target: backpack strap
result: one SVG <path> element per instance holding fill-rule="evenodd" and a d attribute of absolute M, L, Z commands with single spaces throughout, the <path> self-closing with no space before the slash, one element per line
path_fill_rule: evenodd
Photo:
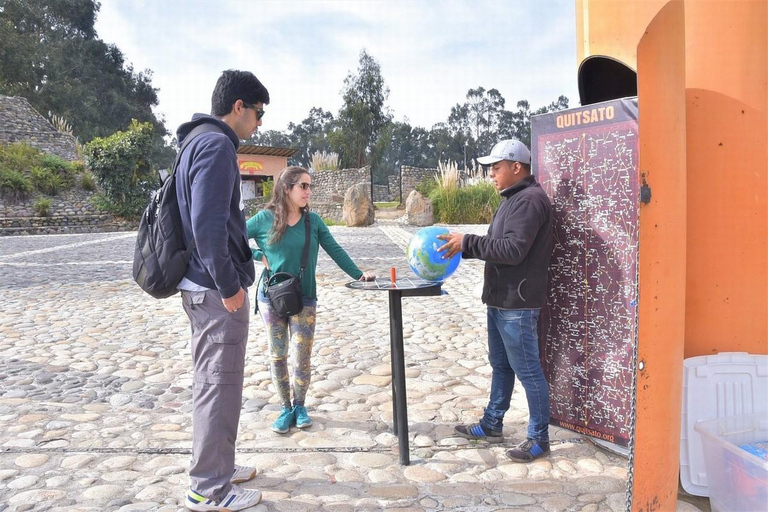
<path fill-rule="evenodd" d="M 212 132 L 225 133 L 218 126 L 212 123 L 207 123 L 207 122 L 199 125 L 192 129 L 183 140 L 172 167 L 171 172 L 169 177 L 174 175 L 179 164 L 183 153 L 187 146 L 199 135 L 206 132 Z"/>

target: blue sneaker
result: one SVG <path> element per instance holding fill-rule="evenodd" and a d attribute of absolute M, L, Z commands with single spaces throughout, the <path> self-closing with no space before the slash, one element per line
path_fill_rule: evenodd
<path fill-rule="evenodd" d="M 524 463 L 530 462 L 538 458 L 546 456 L 550 453 L 550 447 L 549 442 L 539 441 L 528 439 L 517 447 L 505 452 L 506 456 L 513 461 Z"/>
<path fill-rule="evenodd" d="M 272 425 L 272 430 L 277 433 L 282 434 L 289 432 L 291 426 L 294 422 L 294 409 L 290 407 L 283 406 L 281 411 L 279 415 Z"/>
<path fill-rule="evenodd" d="M 308 414 L 305 406 L 301 405 L 296 405 L 293 409 L 296 424 L 297 428 L 302 429 L 310 427 L 313 424 Z"/>
<path fill-rule="evenodd" d="M 502 431 L 495 431 L 482 427 L 478 422 L 477 424 L 465 425 L 459 425 L 454 427 L 454 433 L 458 436 L 472 440 L 483 440 L 492 443 L 499 443 L 503 442 L 503 436 Z"/>

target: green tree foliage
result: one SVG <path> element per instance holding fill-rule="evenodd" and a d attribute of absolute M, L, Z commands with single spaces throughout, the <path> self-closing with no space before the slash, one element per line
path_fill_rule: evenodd
<path fill-rule="evenodd" d="M 486 153 L 497 141 L 509 138 L 515 138 L 523 142 L 530 147 L 531 141 L 531 116 L 561 110 L 568 108 L 568 99 L 562 95 L 555 101 L 532 112 L 528 100 L 519 100 L 516 105 L 517 110 L 511 111 L 505 109 L 505 100 L 495 88 L 487 91 L 482 87 L 468 90 L 465 104 L 453 106 L 449 119 L 449 126 L 454 136 L 463 135 L 466 139 L 468 158 L 471 159 Z M 460 157 L 456 161 L 463 161 Z"/>
<path fill-rule="evenodd" d="M 475 146 L 475 141 L 462 132 L 454 133 L 447 123 L 437 123 L 429 133 L 428 142 L 429 167 L 435 167 L 438 161 L 453 161 L 458 163 L 460 168 L 465 169 L 465 162 L 470 162 Z"/>
<path fill-rule="evenodd" d="M 313 154 L 318 151 L 323 152 L 329 152 L 331 146 L 329 137 L 335 126 L 335 120 L 333 114 L 320 108 L 313 107 L 310 110 L 308 117 L 298 124 L 290 123 L 288 126 L 292 147 L 296 148 L 300 151 L 291 159 L 290 165 L 309 166 Z"/>
<path fill-rule="evenodd" d="M 292 122 L 288 124 L 287 132 L 272 130 L 256 133 L 249 142 L 258 145 L 277 147 L 290 147 L 299 151 L 289 159 L 288 164 L 309 167 L 311 163 L 312 155 L 316 152 L 330 152 L 331 146 L 329 137 L 335 126 L 335 120 L 332 113 L 325 111 L 321 108 L 313 107 L 306 118 L 302 122 L 297 124 Z"/>
<path fill-rule="evenodd" d="M 117 132 L 106 138 L 95 138 L 85 146 L 85 164 L 95 175 L 104 192 L 108 209 L 119 215 L 131 218 L 139 216 L 147 203 L 152 190 L 158 186 L 158 182 L 152 170 L 152 163 L 148 157 L 152 145 L 153 127 L 151 123 L 141 123 L 133 119 L 128 130 Z"/>
<path fill-rule="evenodd" d="M 567 97 L 560 95 L 557 100 L 534 111 L 530 110 L 529 102 L 525 100 L 518 101 L 517 106 L 517 111 L 513 112 L 506 111 L 502 112 L 498 135 L 499 140 L 510 138 L 515 138 L 523 142 L 529 147 L 531 143 L 531 116 L 567 109 L 569 106 L 569 101 Z"/>
<path fill-rule="evenodd" d="M 162 121 L 156 118 L 151 109 L 158 104 L 157 89 L 152 88 L 152 71 L 136 72 L 131 65 L 126 65 L 122 52 L 114 45 L 108 45 L 96 36 L 94 25 L 100 4 L 93 0 L 0 0 L 0 94 L 26 97 L 31 105 L 44 115 L 50 112 L 66 119 L 81 142 L 88 141 L 95 137 L 103 137 L 127 127 L 132 119 L 152 123 L 154 130 L 153 159 L 170 163 L 175 151 L 165 146 L 163 137 L 168 134 Z"/>
<path fill-rule="evenodd" d="M 435 124 L 430 130 L 410 124 L 407 119 L 401 122 L 392 120 L 392 115 L 384 105 L 389 93 L 377 61 L 363 49 L 360 55 L 359 66 L 356 74 L 350 73 L 344 81 L 343 97 L 344 103 L 337 116 L 314 106 L 300 124 L 289 123 L 287 132 L 271 131 L 257 134 L 252 141 L 256 144 L 295 148 L 300 151 L 289 161 L 290 165 L 310 166 L 312 154 L 318 151 L 340 153 L 340 167 L 360 167 L 371 164 L 375 183 L 386 184 L 388 175 L 397 173 L 402 165 L 421 167 L 435 167 L 438 161 L 454 161 L 463 172 L 470 167 L 475 158 L 484 154 L 498 141 L 507 138 L 517 138 L 530 147 L 530 128 L 531 116 L 568 108 L 568 99 L 563 95 L 550 104 L 532 111 L 528 100 L 517 101 L 515 110 L 506 110 L 506 100 L 496 88 L 486 89 L 481 86 L 467 91 L 464 104 L 455 104 L 445 122 Z"/>
<path fill-rule="evenodd" d="M 339 112 L 337 127 L 330 135 L 331 148 L 340 155 L 342 167 L 361 167 L 370 162 L 370 153 L 378 138 L 380 130 L 391 120 L 391 115 L 384 105 L 390 91 L 385 84 L 378 62 L 363 49 L 360 56 L 357 74 L 350 73 L 345 79 L 342 94 L 344 103 Z"/>
<path fill-rule="evenodd" d="M 374 179 L 377 183 L 386 184 L 388 175 L 397 173 L 401 165 L 407 165 L 419 167 L 434 166 L 433 154 L 429 150 L 429 132 L 420 127 L 413 127 L 406 121 L 404 122 L 390 122 L 381 129 L 378 140 L 372 149 L 372 161 L 376 163 L 373 169 L 374 173 Z"/>
<path fill-rule="evenodd" d="M 247 142 L 250 144 L 273 147 L 293 147 L 290 136 L 287 134 L 277 130 L 269 130 L 262 132 L 260 131 L 253 135 Z"/>
<path fill-rule="evenodd" d="M 495 141 L 500 126 L 502 113 L 506 102 L 497 89 L 485 90 L 482 86 L 475 89 L 470 89 L 466 95 L 466 103 L 452 107 L 448 122 L 454 134 L 462 134 L 467 141 L 474 141 L 474 147 L 484 148 L 491 146 Z"/>

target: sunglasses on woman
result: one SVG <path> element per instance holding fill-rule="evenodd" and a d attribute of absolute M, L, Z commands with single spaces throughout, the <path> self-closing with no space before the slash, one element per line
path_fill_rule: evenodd
<path fill-rule="evenodd" d="M 293 186 L 297 186 L 301 188 L 301 189 L 305 191 L 312 188 L 312 186 L 310 183 L 304 182 L 301 182 L 292 184 Z"/>

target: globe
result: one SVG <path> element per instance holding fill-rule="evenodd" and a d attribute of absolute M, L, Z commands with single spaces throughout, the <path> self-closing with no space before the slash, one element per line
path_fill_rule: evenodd
<path fill-rule="evenodd" d="M 437 249 L 446 243 L 438 238 L 436 236 L 449 233 L 448 228 L 431 226 L 421 229 L 411 238 L 406 251 L 407 261 L 412 271 L 419 277 L 427 281 L 435 282 L 444 281 L 455 272 L 461 260 L 460 252 L 448 259 L 443 259 L 445 251 L 438 253 Z"/>

